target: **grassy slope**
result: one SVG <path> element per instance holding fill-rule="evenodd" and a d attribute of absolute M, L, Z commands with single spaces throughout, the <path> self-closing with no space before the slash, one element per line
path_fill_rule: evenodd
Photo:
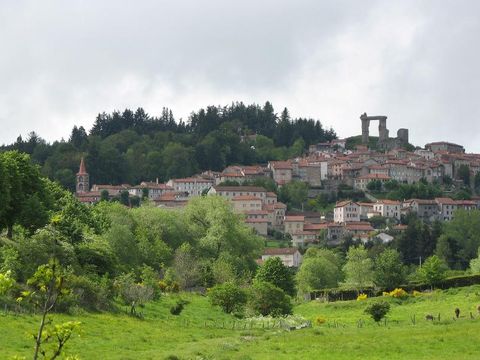
<path fill-rule="evenodd" d="M 443 293 L 435 293 L 402 302 L 391 299 L 392 307 L 387 326 L 375 324 L 362 312 L 367 303 L 376 299 L 359 302 L 354 301 L 323 304 L 315 301 L 297 306 L 295 312 L 311 319 L 321 316 L 327 319 L 326 324 L 309 329 L 287 332 L 276 329 L 263 329 L 243 330 L 221 329 L 218 324 L 231 324 L 233 318 L 210 306 L 205 298 L 198 296 L 187 296 L 191 302 L 179 317 L 170 316 L 168 309 L 175 299 L 167 297 L 145 309 L 146 320 L 137 320 L 123 314 L 84 314 L 73 317 L 55 314 L 56 321 L 77 319 L 83 322 L 81 336 L 73 339 L 67 348 L 67 352 L 79 354 L 82 359 L 161 359 L 173 354 L 183 359 L 352 359 L 360 358 L 377 359 L 480 359 L 480 319 L 475 310 L 480 301 L 480 286 L 460 289 L 452 289 Z M 8 358 L 15 354 L 30 356 L 32 343 L 27 335 L 35 329 L 38 319 L 31 316 L 0 315 L 0 359 Z M 426 313 L 441 314 L 441 321 L 432 323 L 423 320 Z M 452 320 L 455 307 L 462 309 L 461 319 L 457 321 Z M 363 328 L 357 328 L 356 322 L 362 318 L 367 322 Z M 416 314 L 417 324 L 412 326 L 410 317 Z M 475 314 L 476 319 L 470 320 L 469 311 Z M 216 328 L 210 327 L 214 320 L 217 324 Z M 340 327 L 332 327 L 337 322 Z M 186 320 L 190 321 L 189 325 L 184 324 Z M 210 326 L 206 329 L 205 322 Z"/>

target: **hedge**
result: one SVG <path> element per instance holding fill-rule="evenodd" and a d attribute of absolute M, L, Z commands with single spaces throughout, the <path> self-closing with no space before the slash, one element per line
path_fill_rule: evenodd
<path fill-rule="evenodd" d="M 328 301 L 336 301 L 355 300 L 360 292 L 365 294 L 369 297 L 373 297 L 381 295 L 384 289 L 377 289 L 371 287 L 358 291 L 355 289 L 346 289 L 338 288 L 319 290 L 315 290 L 310 293 L 310 299 L 324 298 Z M 434 287 L 438 289 L 444 289 L 468 286 L 480 284 L 480 274 L 476 274 L 474 275 L 466 275 L 449 277 L 443 280 L 443 281 Z M 419 283 L 414 283 L 406 285 L 399 286 L 408 292 L 428 290 L 431 289 L 430 285 Z"/>

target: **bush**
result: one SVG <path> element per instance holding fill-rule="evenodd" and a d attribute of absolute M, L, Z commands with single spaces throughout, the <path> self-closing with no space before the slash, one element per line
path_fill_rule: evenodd
<path fill-rule="evenodd" d="M 409 296 L 408 295 L 408 294 L 404 289 L 400 288 L 396 288 L 390 292 L 383 292 L 383 296 L 388 296 L 390 297 L 403 299 Z"/>
<path fill-rule="evenodd" d="M 130 312 L 132 315 L 136 315 L 136 305 L 143 307 L 145 303 L 152 300 L 154 296 L 154 289 L 151 287 L 142 283 L 136 283 L 134 275 L 130 273 L 131 274 L 124 274 L 118 277 L 115 281 L 115 285 L 118 294 L 122 301 L 127 305 L 131 306 Z"/>
<path fill-rule="evenodd" d="M 446 276 L 446 272 L 448 268 L 444 261 L 435 255 L 434 255 L 426 259 L 422 267 L 417 270 L 418 277 L 421 281 L 433 287 L 441 284 L 445 280 Z"/>
<path fill-rule="evenodd" d="M 247 301 L 247 294 L 245 290 L 239 287 L 232 282 L 228 282 L 223 284 L 216 286 L 209 290 L 208 294 L 210 301 L 213 305 L 217 305 L 221 307 L 224 312 L 228 313 L 237 312 L 241 312 Z"/>
<path fill-rule="evenodd" d="M 359 301 L 365 300 L 369 297 L 367 296 L 369 295 L 362 293 L 358 295 L 356 300 Z"/>
<path fill-rule="evenodd" d="M 368 314 L 372 317 L 375 322 L 379 322 L 382 318 L 384 318 L 389 311 L 390 309 L 390 304 L 384 301 L 380 301 L 382 302 L 377 302 L 370 305 L 364 310 L 366 314 Z"/>
<path fill-rule="evenodd" d="M 255 279 L 262 282 L 269 282 L 279 288 L 286 292 L 288 295 L 293 296 L 295 293 L 295 287 L 294 278 L 292 273 L 290 269 L 284 265 L 279 257 L 272 257 L 267 259 L 263 265 L 259 268 L 257 273 Z"/>
<path fill-rule="evenodd" d="M 111 282 L 106 276 L 100 277 L 95 275 L 87 276 L 81 276 L 71 275 L 67 277 L 68 286 L 72 291 L 76 304 L 83 308 L 91 310 L 106 310 L 111 307 L 112 289 Z"/>
<path fill-rule="evenodd" d="M 183 311 L 185 304 L 186 306 L 187 302 L 183 300 L 177 300 L 176 304 L 171 307 L 170 309 L 170 313 L 173 315 L 181 315 L 179 314 Z"/>
<path fill-rule="evenodd" d="M 289 296 L 285 294 L 283 290 L 268 282 L 264 282 L 256 281 L 253 285 L 248 301 L 248 306 L 255 314 L 259 314 L 264 316 L 269 315 L 274 316 L 287 315 L 292 313 L 292 304 Z"/>

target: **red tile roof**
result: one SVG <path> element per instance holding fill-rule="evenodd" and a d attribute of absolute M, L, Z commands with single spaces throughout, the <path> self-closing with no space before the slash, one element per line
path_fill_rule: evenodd
<path fill-rule="evenodd" d="M 76 174 L 79 175 L 87 175 L 85 163 L 84 164 L 84 159 L 82 156 L 81 160 L 78 173 Z"/>
<path fill-rule="evenodd" d="M 284 219 L 285 223 L 287 221 L 300 222 L 304 222 L 304 216 L 285 216 L 285 221 Z"/>
<path fill-rule="evenodd" d="M 296 252 L 299 251 L 297 250 L 299 249 L 291 247 L 293 248 L 266 248 L 264 251 L 264 255 L 292 255 Z"/>

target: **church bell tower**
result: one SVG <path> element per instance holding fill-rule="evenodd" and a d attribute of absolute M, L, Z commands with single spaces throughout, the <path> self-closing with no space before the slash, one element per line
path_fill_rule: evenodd
<path fill-rule="evenodd" d="M 82 156 L 80 164 L 79 171 L 76 175 L 76 193 L 84 193 L 89 191 L 89 174 L 87 173 L 84 161 L 84 159 Z"/>

